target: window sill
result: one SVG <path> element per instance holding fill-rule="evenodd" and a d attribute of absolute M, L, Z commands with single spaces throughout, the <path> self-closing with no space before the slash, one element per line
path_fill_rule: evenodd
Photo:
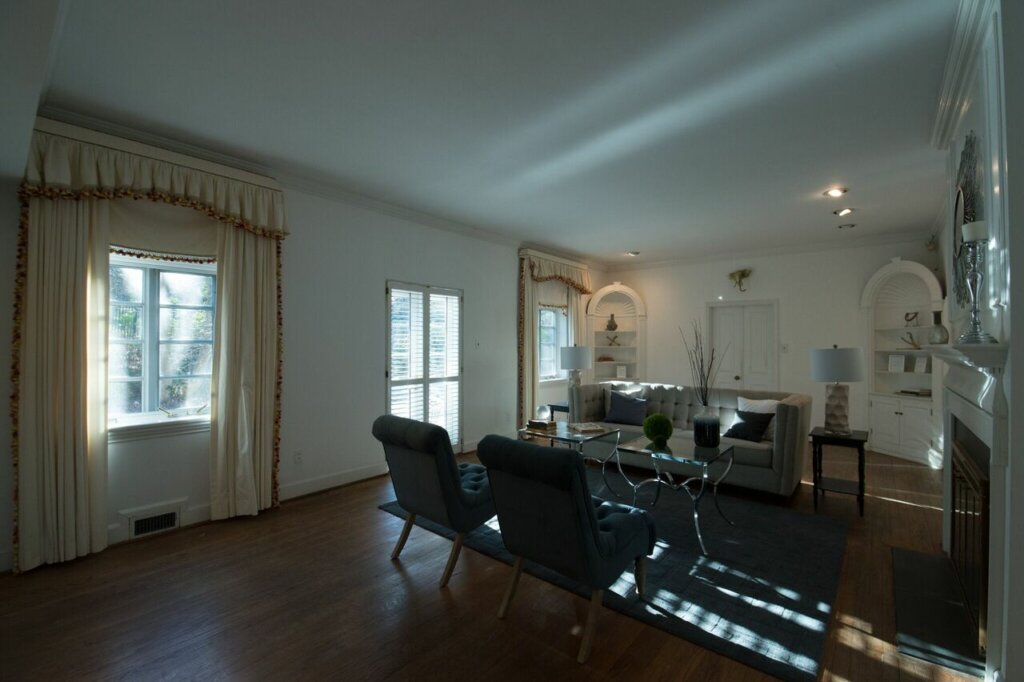
<path fill-rule="evenodd" d="M 108 423 L 108 443 L 112 443 L 175 436 L 195 433 L 206 432 L 210 431 L 210 415 L 196 415 L 169 417 L 161 413 L 120 417 L 117 423 Z"/>
<path fill-rule="evenodd" d="M 568 379 L 562 378 L 555 379 L 542 379 L 538 380 L 538 383 L 547 386 L 562 384 L 566 384 L 568 381 Z"/>

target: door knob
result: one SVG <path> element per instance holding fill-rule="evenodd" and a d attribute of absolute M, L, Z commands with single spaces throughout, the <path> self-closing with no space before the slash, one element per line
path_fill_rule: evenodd
<path fill-rule="evenodd" d="M 741 378 L 741 376 L 739 375 L 735 375 L 734 378 L 734 380 L 740 380 Z"/>

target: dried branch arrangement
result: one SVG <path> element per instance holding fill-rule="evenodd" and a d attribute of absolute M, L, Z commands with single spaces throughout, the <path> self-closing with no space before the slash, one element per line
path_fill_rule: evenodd
<path fill-rule="evenodd" d="M 687 353 L 698 401 L 704 406 L 708 405 L 710 392 L 720 367 L 720 358 L 716 358 L 715 349 L 706 347 L 700 323 L 696 320 L 692 322 L 693 339 L 692 346 L 681 328 L 679 330 Z"/>

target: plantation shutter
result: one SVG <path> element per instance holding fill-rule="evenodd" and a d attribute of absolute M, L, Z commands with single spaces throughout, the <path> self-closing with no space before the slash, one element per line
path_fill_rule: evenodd
<path fill-rule="evenodd" d="M 387 368 L 388 412 L 397 416 L 438 424 L 447 430 L 454 446 L 462 443 L 461 424 L 461 316 L 462 294 L 456 290 L 389 282 L 387 289 L 388 313 L 388 348 Z"/>

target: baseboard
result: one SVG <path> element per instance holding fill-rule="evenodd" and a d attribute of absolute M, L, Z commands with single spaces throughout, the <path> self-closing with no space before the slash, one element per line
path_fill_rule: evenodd
<path fill-rule="evenodd" d="M 388 469 L 384 463 L 372 465 L 326 475 L 297 481 L 282 485 L 280 489 L 280 499 L 285 500 L 321 491 L 387 473 Z"/>
<path fill-rule="evenodd" d="M 7 550 L 3 551 L 0 551 L 0 572 L 10 572 L 13 568 L 13 550 Z"/>

